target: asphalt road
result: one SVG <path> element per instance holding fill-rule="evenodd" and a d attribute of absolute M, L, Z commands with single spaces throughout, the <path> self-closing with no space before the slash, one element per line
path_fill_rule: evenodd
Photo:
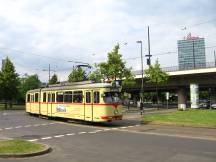
<path fill-rule="evenodd" d="M 135 161 L 141 161 L 143 162 L 148 161 L 157 162 L 161 161 L 168 162 L 189 162 L 193 161 L 200 162 L 216 162 L 216 140 L 187 138 L 183 137 L 154 134 L 149 134 L 144 132 L 138 133 L 133 131 L 136 129 L 142 129 L 146 126 L 140 125 L 139 121 L 131 119 L 114 123 L 102 124 L 76 123 L 57 120 L 53 120 L 43 119 L 26 114 L 22 111 L 4 111 L 0 113 L 0 139 L 9 138 L 20 138 L 43 143 L 50 145 L 54 149 L 51 153 L 41 156 L 29 158 L 15 159 L 0 159 L 0 162 L 13 161 L 25 162 L 29 161 L 36 162 L 40 161 L 47 162 L 54 162 L 52 161 L 61 162 L 99 162 L 106 161 L 104 162 Z M 152 131 L 149 127 L 146 131 Z"/>

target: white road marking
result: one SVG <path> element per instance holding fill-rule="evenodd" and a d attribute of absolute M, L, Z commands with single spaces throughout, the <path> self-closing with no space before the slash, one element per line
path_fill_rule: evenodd
<path fill-rule="evenodd" d="M 80 132 L 77 134 L 84 134 L 88 132 L 86 132 Z"/>
<path fill-rule="evenodd" d="M 26 140 L 32 142 L 34 141 L 37 141 L 39 139 L 32 139 L 30 140 Z"/>
<path fill-rule="evenodd" d="M 137 127 L 141 125 L 135 125 Z"/>
<path fill-rule="evenodd" d="M 66 135 L 57 135 L 53 137 L 58 138 L 65 136 Z"/>
<path fill-rule="evenodd" d="M 95 132 L 101 132 L 103 130 L 95 130 Z"/>
<path fill-rule="evenodd" d="M 94 131 L 93 131 L 91 132 L 87 132 L 91 134 L 98 133 Z"/>
<path fill-rule="evenodd" d="M 75 135 L 75 133 L 74 133 L 70 133 L 65 135 L 70 136 Z"/>
<path fill-rule="evenodd" d="M 131 128 L 135 126 L 133 126 L 128 126 L 128 128 Z"/>
<path fill-rule="evenodd" d="M 33 126 L 38 127 L 36 126 L 40 126 L 40 124 L 34 124 Z"/>
<path fill-rule="evenodd" d="M 9 127 L 7 128 L 3 128 L 8 130 L 10 129 L 13 129 L 13 127 Z"/>
<path fill-rule="evenodd" d="M 117 130 L 119 128 L 112 128 L 112 130 Z"/>
<path fill-rule="evenodd" d="M 112 129 L 110 129 L 103 129 L 103 131 L 108 131 Z"/>
<path fill-rule="evenodd" d="M 44 126 L 48 124 L 45 123 L 44 124 L 40 124 Z"/>
<path fill-rule="evenodd" d="M 53 137 L 44 137 L 40 139 L 43 139 L 41 140 L 51 139 Z"/>
<path fill-rule="evenodd" d="M 128 127 L 121 127 L 119 128 L 125 129 Z"/>
<path fill-rule="evenodd" d="M 16 128 L 20 128 L 24 126 L 15 126 L 17 127 L 13 127 Z"/>

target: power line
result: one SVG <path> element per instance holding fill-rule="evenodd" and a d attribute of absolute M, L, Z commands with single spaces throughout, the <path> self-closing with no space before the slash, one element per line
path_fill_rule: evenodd
<path fill-rule="evenodd" d="M 170 54 L 177 53 L 177 51 L 173 51 L 171 52 L 164 52 L 153 54 L 153 57 L 162 55 L 166 55 Z M 125 60 L 131 60 L 140 59 L 140 57 L 136 56 L 138 57 L 133 57 L 123 59 Z M 209 47 L 204 47 L 208 49 L 215 48 L 216 48 L 216 46 L 207 46 Z"/>

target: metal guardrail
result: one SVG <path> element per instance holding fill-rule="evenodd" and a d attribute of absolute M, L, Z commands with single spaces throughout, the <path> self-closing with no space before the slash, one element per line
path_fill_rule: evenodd
<path fill-rule="evenodd" d="M 182 71 L 187 70 L 202 69 L 211 68 L 215 68 L 216 66 L 216 62 L 206 62 L 206 64 L 198 65 L 194 67 L 194 66 L 190 64 L 191 65 L 179 66 L 164 67 L 160 68 L 163 70 L 161 71 L 168 72 Z M 132 72 L 135 74 L 136 75 L 141 75 L 141 70 L 137 70 Z"/>

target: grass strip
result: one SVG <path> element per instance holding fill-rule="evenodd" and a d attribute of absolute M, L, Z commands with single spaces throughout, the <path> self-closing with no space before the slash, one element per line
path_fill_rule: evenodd
<path fill-rule="evenodd" d="M 179 111 L 161 114 L 153 114 L 145 115 L 143 119 L 144 121 L 144 123 L 155 123 L 179 125 L 192 126 L 198 126 L 215 127 L 216 129 L 216 110 L 212 110 L 188 109 L 190 110 L 183 111 Z"/>
<path fill-rule="evenodd" d="M 29 142 L 30 141 L 21 140 L 17 139 L 19 140 L 12 140 L 0 141 L 0 154 L 18 154 L 33 153 L 39 151 L 43 151 L 41 150 L 45 149 L 45 146 L 41 144 L 37 143 Z"/>

